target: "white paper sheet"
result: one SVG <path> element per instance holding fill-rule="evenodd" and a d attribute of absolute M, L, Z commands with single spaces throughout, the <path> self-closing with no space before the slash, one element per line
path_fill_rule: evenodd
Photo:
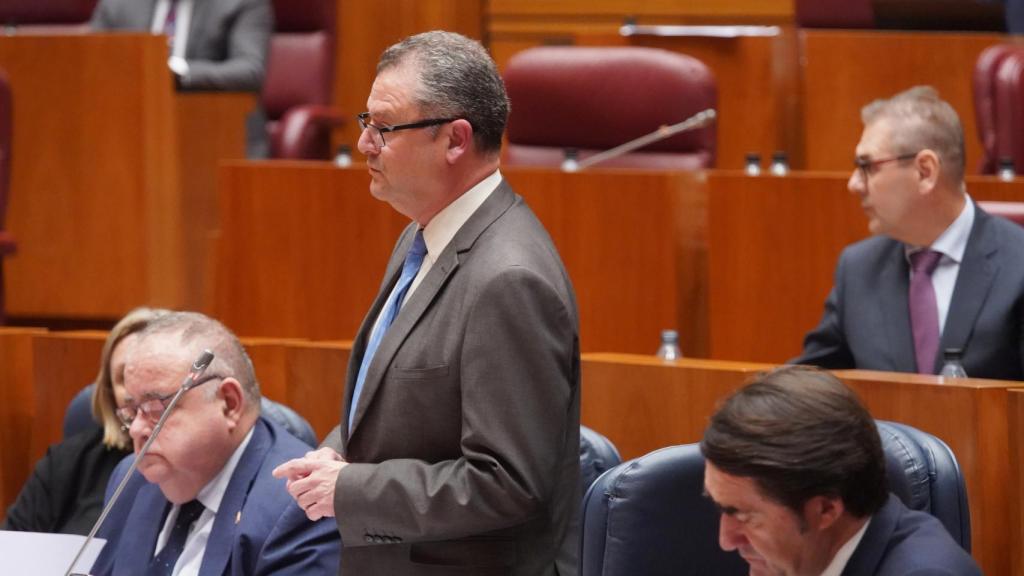
<path fill-rule="evenodd" d="M 27 532 L 0 531 L 0 573 L 12 576 L 63 576 L 86 538 L 86 536 Z M 95 538 L 89 545 L 76 565 L 75 572 L 87 574 L 104 546 L 106 540 Z"/>

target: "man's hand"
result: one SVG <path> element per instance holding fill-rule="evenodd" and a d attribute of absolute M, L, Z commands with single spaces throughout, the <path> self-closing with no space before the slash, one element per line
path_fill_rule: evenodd
<path fill-rule="evenodd" d="M 286 488 L 310 520 L 316 521 L 324 517 L 335 517 L 334 498 L 335 486 L 339 472 L 347 464 L 337 452 L 329 448 L 323 448 L 307 453 L 305 457 L 291 460 L 275 468 L 272 473 L 275 478 L 287 478 Z"/>

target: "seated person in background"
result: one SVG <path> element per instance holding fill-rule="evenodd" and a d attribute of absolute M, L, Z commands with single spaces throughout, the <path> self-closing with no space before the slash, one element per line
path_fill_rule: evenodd
<path fill-rule="evenodd" d="M 340 540 L 332 520 L 310 522 L 284 489 L 284 481 L 274 479 L 269 472 L 280 463 L 304 455 L 310 448 L 277 425 L 260 416 L 260 392 L 250 359 L 236 337 L 224 325 L 201 314 L 175 312 L 162 317 L 143 330 L 126 361 L 124 406 L 117 413 L 129 430 L 136 452 L 141 448 L 195 360 L 205 348 L 216 354 L 197 387 L 185 393 L 142 461 L 98 534 L 108 542 L 90 573 L 94 575 L 255 575 L 331 574 L 339 562 Z M 108 486 L 108 498 L 126 473 L 133 455 L 116 468 Z"/>
<path fill-rule="evenodd" d="M 96 31 L 129 30 L 167 34 L 170 47 L 169 65 L 183 88 L 259 92 L 264 77 L 270 37 L 273 27 L 273 14 L 270 0 L 100 0 L 94 11 L 90 25 Z"/>
<path fill-rule="evenodd" d="M 1020 258 L 1024 229 L 1004 219 L 991 217 L 973 202 L 964 189 L 964 135 L 957 113 L 929 87 L 916 87 L 884 100 L 875 101 L 861 110 L 865 128 L 856 150 L 856 166 L 848 182 L 849 190 L 860 198 L 873 237 L 847 247 L 841 254 L 821 324 L 805 336 L 803 353 L 791 362 L 833 369 L 852 368 L 935 374 L 941 369 L 944 349 L 960 349 L 968 377 L 1024 380 L 1024 258 Z"/>
<path fill-rule="evenodd" d="M 7 511 L 2 529 L 24 531 L 87 534 L 101 512 L 107 480 L 116 466 L 130 451 L 130 439 L 116 415 L 117 408 L 122 404 L 124 395 L 123 378 L 125 358 L 137 338 L 136 333 L 143 329 L 154 319 L 167 311 L 139 308 L 130 312 L 115 325 L 109 334 L 102 350 L 100 367 L 92 397 L 93 413 L 101 424 L 76 434 L 49 448 L 45 457 L 39 461 L 14 503 Z"/>
<path fill-rule="evenodd" d="M 981 571 L 966 552 L 960 548 L 937 519 L 925 513 L 909 510 L 896 496 L 888 493 L 885 457 L 874 420 L 851 390 L 827 372 L 807 367 L 785 367 L 760 376 L 727 399 L 713 417 L 700 445 L 706 459 L 705 490 L 721 511 L 719 538 L 723 550 L 736 550 L 750 565 L 750 575 L 901 576 L 908 574 L 980 575 Z"/>

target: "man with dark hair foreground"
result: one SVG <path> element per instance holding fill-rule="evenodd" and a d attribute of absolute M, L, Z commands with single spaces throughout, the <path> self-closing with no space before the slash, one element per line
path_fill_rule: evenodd
<path fill-rule="evenodd" d="M 700 447 L 706 459 L 705 490 L 721 511 L 719 538 L 723 550 L 736 550 L 750 565 L 750 575 L 770 574 L 832 576 L 932 574 L 957 576 L 982 574 L 973 560 L 955 542 L 938 520 L 927 514 L 909 510 L 895 495 L 889 494 L 885 474 L 885 457 L 874 420 L 851 390 L 827 372 L 805 367 L 786 367 L 762 375 L 727 399 L 712 419 Z"/>

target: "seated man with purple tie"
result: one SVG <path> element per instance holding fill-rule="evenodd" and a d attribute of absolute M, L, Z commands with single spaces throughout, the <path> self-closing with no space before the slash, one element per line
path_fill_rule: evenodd
<path fill-rule="evenodd" d="M 1004 219 L 988 215 L 967 194 L 964 179 L 964 135 L 957 113 L 930 87 L 914 87 L 885 100 L 874 101 L 861 111 L 865 128 L 856 149 L 855 166 L 847 187 L 860 198 L 873 237 L 847 247 L 840 256 L 833 288 L 826 301 L 823 319 L 806 337 L 802 354 L 790 362 L 834 369 L 851 368 L 935 374 L 942 369 L 944 351 L 958 351 L 969 377 L 1024 380 L 1024 257 L 1024 229 Z"/>
<path fill-rule="evenodd" d="M 131 437 L 136 454 L 145 443 L 195 360 L 205 348 L 214 352 L 214 359 L 193 388 L 184 393 L 126 486 L 97 535 L 108 542 L 90 572 L 94 575 L 241 576 L 327 574 L 339 563 L 340 539 L 331 520 L 311 522 L 284 489 L 284 481 L 273 478 L 270 471 L 281 463 L 305 454 L 310 448 L 281 427 L 260 415 L 260 392 L 250 359 L 236 337 L 224 325 L 200 314 L 178 312 L 159 318 L 143 330 L 126 360 L 124 371 L 125 403 L 116 411 Z M 127 472 L 133 456 L 127 457 L 113 473 L 107 489 L 107 500 Z"/>

